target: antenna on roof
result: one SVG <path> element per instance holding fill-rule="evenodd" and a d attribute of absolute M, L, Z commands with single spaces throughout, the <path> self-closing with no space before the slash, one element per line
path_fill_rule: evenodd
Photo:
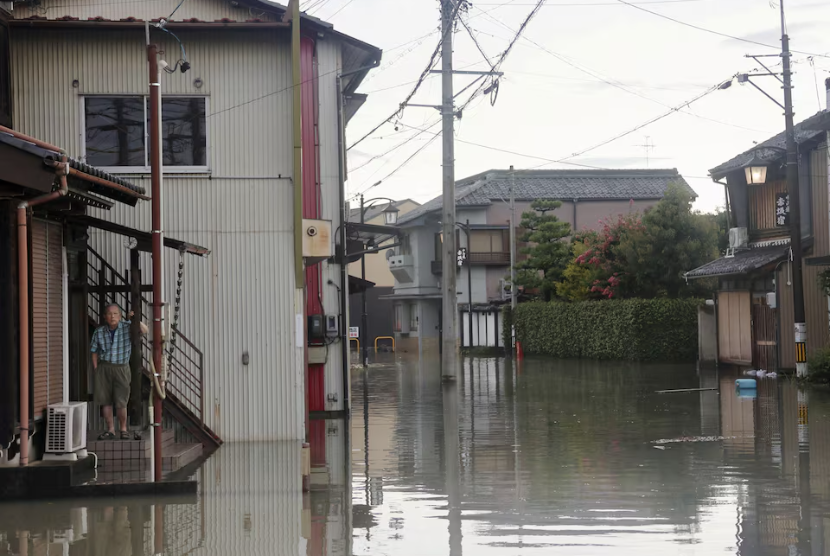
<path fill-rule="evenodd" d="M 650 168 L 650 151 L 654 149 L 655 145 L 650 141 L 650 136 L 645 136 L 645 143 L 641 145 L 634 145 L 645 149 L 646 164 L 646 168 Z"/>

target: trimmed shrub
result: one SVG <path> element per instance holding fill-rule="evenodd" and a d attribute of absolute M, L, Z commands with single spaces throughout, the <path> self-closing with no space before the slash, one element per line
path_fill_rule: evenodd
<path fill-rule="evenodd" d="M 508 338 L 511 319 L 515 319 L 518 339 L 525 353 L 567 358 L 607 359 L 641 361 L 695 361 L 698 353 L 698 335 L 697 312 L 702 300 L 690 299 L 630 299 L 624 300 L 590 301 L 571 303 L 555 302 L 547 303 L 537 302 L 520 304 L 513 315 L 504 317 L 505 334 Z"/>
<path fill-rule="evenodd" d="M 820 350 L 811 356 L 808 361 L 808 368 L 809 370 L 808 381 L 815 383 L 830 383 L 830 347 L 825 347 Z"/>

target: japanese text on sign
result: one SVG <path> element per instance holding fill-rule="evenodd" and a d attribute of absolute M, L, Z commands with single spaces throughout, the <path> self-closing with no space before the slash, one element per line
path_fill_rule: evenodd
<path fill-rule="evenodd" d="M 789 225 L 789 211 L 790 213 L 789 197 L 789 193 L 776 193 L 776 226 L 784 227 Z"/>

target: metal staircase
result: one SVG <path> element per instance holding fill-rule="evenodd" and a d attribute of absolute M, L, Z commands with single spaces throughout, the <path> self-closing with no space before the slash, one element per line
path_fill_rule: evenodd
<path fill-rule="evenodd" d="M 177 329 L 172 330 L 176 342 L 168 342 L 167 347 L 172 346 L 171 351 L 165 354 L 169 361 L 166 395 L 163 405 L 165 426 L 176 424 L 183 428 L 191 437 L 208 449 L 219 447 L 224 441 L 204 423 L 204 390 L 203 353 Z M 102 321 L 102 315 L 106 306 L 115 302 L 125 313 L 132 310 L 141 315 L 150 315 L 150 303 L 146 297 L 140 296 L 141 308 L 131 307 L 131 285 L 129 280 L 117 271 L 92 248 L 87 248 L 87 259 L 89 292 L 88 299 L 88 312 L 90 324 L 97 327 Z M 152 354 L 152 342 L 145 334 L 141 341 L 141 368 L 146 377 L 150 377 L 149 371 Z M 149 380 L 145 380 L 142 394 L 146 398 L 150 391 Z M 148 289 L 143 285 L 142 290 Z"/>

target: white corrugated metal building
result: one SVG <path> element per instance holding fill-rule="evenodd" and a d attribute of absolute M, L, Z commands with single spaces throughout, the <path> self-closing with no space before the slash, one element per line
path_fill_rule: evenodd
<path fill-rule="evenodd" d="M 128 1 L 43 0 L 36 6 L 16 2 L 10 31 L 14 129 L 62 146 L 70 153 L 149 188 L 145 114 L 148 85 L 144 21 L 173 16 L 167 27 L 181 39 L 192 69 L 163 75 L 164 227 L 167 235 L 210 248 L 210 257 L 185 261 L 180 331 L 204 352 L 204 420 L 224 441 L 293 440 L 304 438 L 304 375 L 296 344 L 298 320 L 295 316 L 294 241 L 292 171 L 292 85 L 290 28 L 280 23 L 281 6 L 260 1 L 185 0 L 177 10 L 178 0 Z M 370 67 L 379 63 L 380 50 L 335 32 L 331 26 L 312 18 L 302 19 L 317 85 L 302 101 L 313 108 L 317 159 L 304 159 L 304 168 L 316 168 L 318 218 L 332 221 L 332 232 L 339 226 L 340 208 L 337 73 L 353 73 L 343 79 L 346 117 L 351 116 L 365 98 L 353 92 Z M 325 411 L 343 411 L 346 396 L 341 349 L 336 345 L 327 351 L 325 370 Z M 340 266 L 323 261 L 321 286 L 324 313 L 340 316 Z M 117 269 L 129 268 L 129 247 L 114 236 L 99 234 L 89 240 L 95 250 Z M 136 209 L 104 211 L 93 216 L 149 232 L 151 203 L 145 203 Z M 171 68 L 182 55 L 175 38 L 161 30 L 151 27 L 151 42 L 158 44 Z M 166 252 L 166 301 L 172 302 L 177 254 Z M 150 256 L 142 256 L 142 271 L 150 276 Z"/>

